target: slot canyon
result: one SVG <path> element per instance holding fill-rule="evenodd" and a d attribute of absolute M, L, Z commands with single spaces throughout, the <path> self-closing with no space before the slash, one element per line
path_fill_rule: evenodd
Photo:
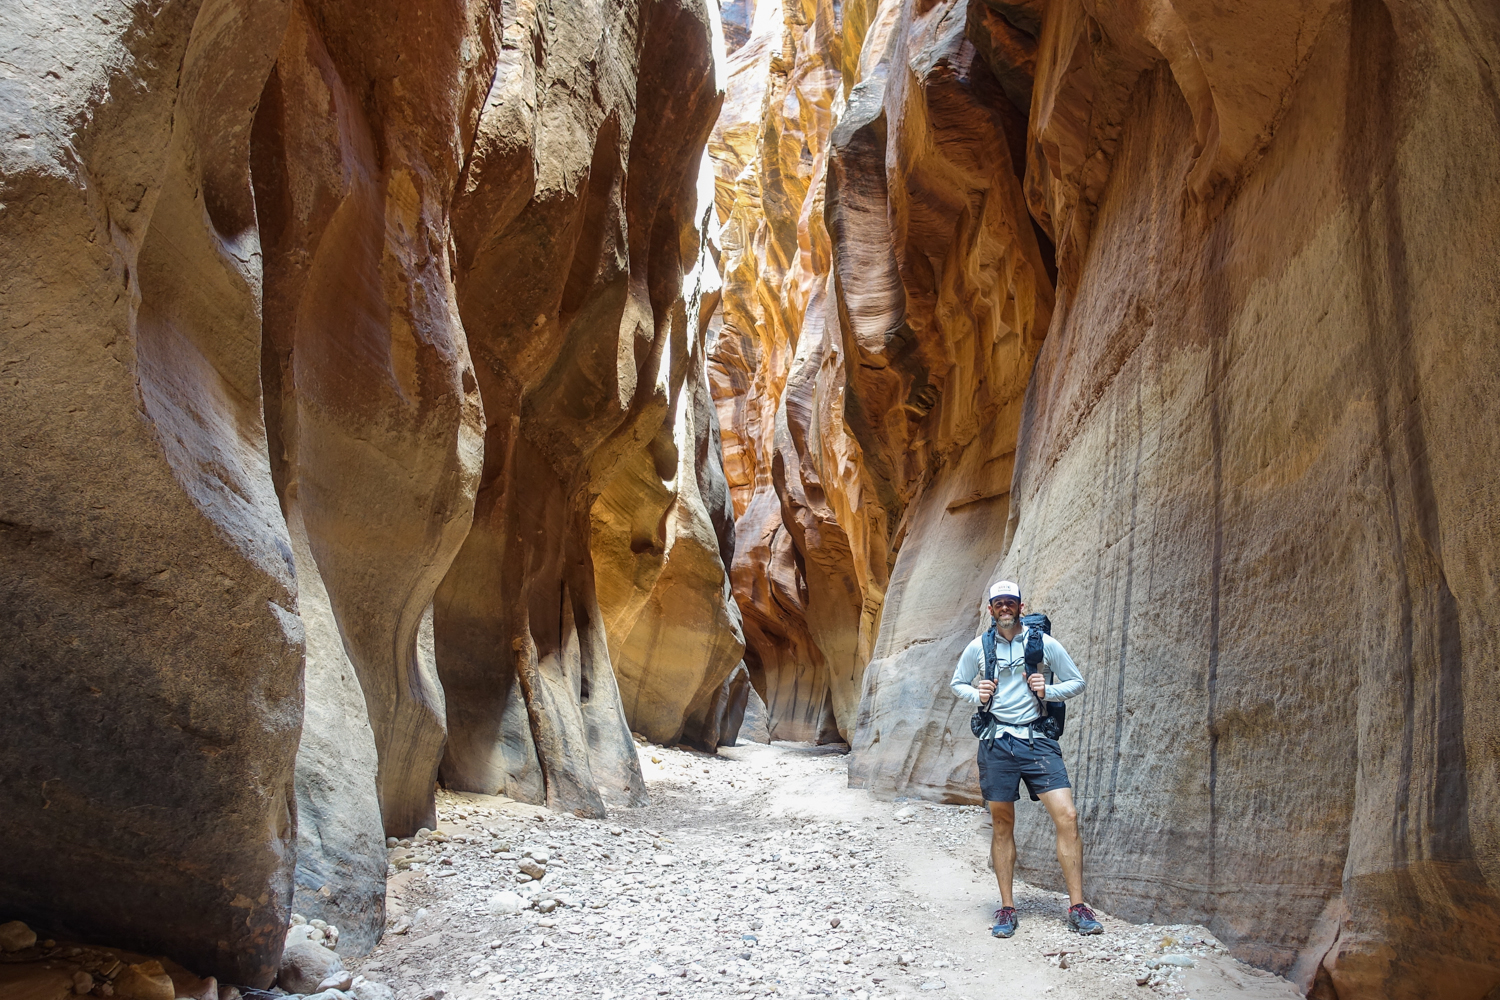
<path fill-rule="evenodd" d="M 0 478 L 0 997 L 231 1000 L 294 994 L 285 959 L 317 929 L 351 966 L 406 930 L 387 893 L 415 841 L 489 837 L 527 871 L 497 821 L 608 831 L 562 844 L 568 860 L 614 841 L 698 843 L 687 810 L 726 811 L 720 849 L 754 855 L 784 833 L 727 793 L 685 791 L 742 765 L 771 790 L 808 768 L 827 802 L 866 803 L 819 834 L 919 852 L 921 823 L 981 812 L 970 705 L 948 688 L 994 580 L 1017 580 L 1086 677 L 1061 741 L 1083 837 L 1088 899 L 1121 923 L 1202 927 L 1239 962 L 1318 1000 L 1498 1000 L 1500 965 L 1500 6 L 1480 0 L 12 0 L 0 6 Z M 1017 808 L 1018 874 L 1043 891 L 1062 887 L 1045 812 Z M 524 994 L 501 979 L 449 997 L 569 996 L 557 979 Z M 344 1000 L 439 1000 L 440 994 L 345 985 Z M 85 948 L 116 948 L 110 975 L 66 965 Z M 686 980 L 650 995 L 746 996 Z M 781 896 L 828 891 L 792 867 Z M 893 979 L 860 998 L 907 996 Z M 996 977 L 974 999 L 1016 992 Z"/>

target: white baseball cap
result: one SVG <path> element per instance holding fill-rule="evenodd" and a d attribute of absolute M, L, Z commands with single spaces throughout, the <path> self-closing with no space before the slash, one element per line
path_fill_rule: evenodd
<path fill-rule="evenodd" d="M 1018 583 L 1006 580 L 1002 580 L 992 585 L 988 594 L 988 600 L 992 601 L 1000 597 L 1007 596 L 1014 597 L 1019 603 L 1021 600 L 1021 593 Z"/>

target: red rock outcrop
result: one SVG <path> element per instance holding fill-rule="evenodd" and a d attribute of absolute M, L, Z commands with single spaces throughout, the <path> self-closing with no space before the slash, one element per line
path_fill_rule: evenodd
<path fill-rule="evenodd" d="M 805 1 L 761 6 L 752 13 L 749 37 L 730 57 L 727 103 L 708 146 L 714 165 L 724 291 L 708 368 L 723 434 L 724 462 L 736 513 L 736 551 L 730 574 L 745 623 L 747 665 L 756 687 L 767 703 L 771 735 L 782 740 L 838 739 L 851 722 L 858 694 L 855 642 L 862 602 L 848 557 L 848 541 L 820 497 L 809 502 L 793 438 L 806 437 L 808 394 L 787 408 L 799 386 L 810 389 L 823 357 L 829 242 L 822 218 L 822 195 L 832 108 L 841 88 L 839 31 L 832 4 Z M 847 613 L 850 602 L 828 600 L 837 591 L 854 597 L 852 620 Z"/>
<path fill-rule="evenodd" d="M 900 674 L 900 657 L 971 616 L 973 581 L 989 571 L 1002 536 L 1021 394 L 1052 304 L 1046 258 L 1028 216 L 1020 181 L 1026 122 L 995 73 L 1004 53 L 986 60 L 964 34 L 964 5 L 940 4 L 917 16 L 897 6 L 809 4 L 787 6 L 779 23 L 757 16 L 758 31 L 733 58 L 729 103 L 710 148 L 718 164 L 725 250 L 724 321 L 711 366 L 724 427 L 726 467 L 739 516 L 734 585 L 746 616 L 747 656 L 767 701 L 773 736 L 802 739 L 852 736 L 866 666 L 874 655 Z M 918 582 L 891 571 L 897 552 L 914 532 L 929 567 Z M 881 627 L 881 614 L 905 615 L 894 630 Z"/>
<path fill-rule="evenodd" d="M 642 793 L 628 724 L 714 743 L 744 708 L 741 636 L 723 570 L 734 543 L 703 366 L 697 182 L 703 142 L 718 110 L 712 13 L 700 2 L 357 4 L 336 0 L 170 0 L 132 7 L 102 0 L 66 16 L 31 7 L 0 12 L 12 72 L 0 110 L 0 252 L 4 303 L 0 555 L 7 608 L 0 674 L 17 710 L 0 743 L 7 853 L 0 888 L 10 912 L 47 931 L 169 954 L 224 981 L 264 986 L 274 974 L 290 906 L 340 925 L 343 950 L 365 951 L 383 929 L 384 837 L 432 824 L 434 779 L 592 812 Z M 604 494 L 632 509 L 629 525 L 594 516 Z M 621 598 L 607 621 L 595 592 Z"/>

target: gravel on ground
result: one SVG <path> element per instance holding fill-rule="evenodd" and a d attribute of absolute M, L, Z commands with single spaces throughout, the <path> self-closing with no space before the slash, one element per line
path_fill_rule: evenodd
<path fill-rule="evenodd" d="M 638 746 L 652 803 L 639 809 L 617 809 L 605 820 L 582 819 L 497 797 L 439 792 L 439 828 L 407 841 L 391 842 L 386 936 L 372 955 L 347 963 L 360 983 L 385 983 L 399 1000 L 590 997 L 594 1000 L 757 998 L 876 1000 L 917 996 L 969 1000 L 1022 996 L 1052 1000 L 1152 1000 L 1156 998 L 1287 1000 L 1300 996 L 1288 981 L 1240 963 L 1203 927 L 1131 924 L 1099 911 L 1106 933 L 1082 938 L 1066 928 L 1066 896 L 1017 882 L 1020 928 L 1010 940 L 989 937 L 989 916 L 1000 903 L 987 860 L 988 828 L 981 808 L 879 800 L 848 786 L 843 748 L 743 743 L 711 755 L 683 748 Z"/>

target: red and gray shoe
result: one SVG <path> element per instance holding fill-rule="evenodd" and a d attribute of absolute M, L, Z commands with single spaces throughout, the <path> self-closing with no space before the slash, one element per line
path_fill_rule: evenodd
<path fill-rule="evenodd" d="M 994 912 L 994 923 L 991 928 L 992 936 L 1000 938 L 1009 938 L 1014 934 L 1018 923 L 1018 916 L 1015 907 L 1005 906 Z"/>
<path fill-rule="evenodd" d="M 1071 929 L 1082 935 L 1088 935 L 1101 934 L 1104 929 L 1102 924 L 1096 917 L 1094 913 L 1087 905 L 1080 903 L 1070 907 L 1068 913 L 1068 922 Z"/>

